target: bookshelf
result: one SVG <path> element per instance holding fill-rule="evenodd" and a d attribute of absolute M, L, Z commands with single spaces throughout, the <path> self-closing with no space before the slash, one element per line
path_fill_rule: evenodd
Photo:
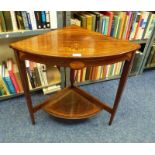
<path fill-rule="evenodd" d="M 74 15 L 74 14 L 78 13 L 83 14 L 88 14 L 92 13 L 92 11 L 88 13 L 84 12 L 72 11 L 59 11 L 57 12 L 49 11 L 50 15 L 50 21 L 54 21 L 50 23 L 52 24 L 49 28 L 35 29 L 25 29 L 27 30 L 20 29 L 15 31 L 1 32 L 0 30 L 0 39 L 1 49 L 0 58 L 0 62 L 1 64 L 2 60 L 7 60 L 7 58 L 11 57 L 15 62 L 14 54 L 12 50 L 8 47 L 9 44 L 16 41 L 30 37 L 48 32 L 52 30 L 73 24 L 77 25 L 77 20 L 75 24 L 72 19 L 76 19 Z M 130 76 L 135 76 L 143 73 L 144 69 L 154 68 L 154 66 L 149 67 L 145 67 L 146 62 L 150 53 L 150 50 L 152 46 L 154 41 L 155 31 L 155 26 L 152 32 L 150 37 L 146 39 L 144 38 L 134 40 L 130 40 L 131 42 L 140 44 L 142 45 L 141 52 L 143 55 L 140 60 L 139 63 L 137 71 L 133 73 L 130 73 Z M 69 78 L 70 76 L 70 71 L 67 69 L 62 67 L 60 68 L 61 78 L 61 87 L 63 88 L 68 85 L 70 84 Z M 91 80 L 87 80 L 80 82 L 76 82 L 78 86 L 79 85 L 91 84 L 92 83 L 110 80 L 116 79 L 120 78 L 120 75 L 115 75 L 102 79 Z M 2 100 L 18 96 L 24 93 L 22 91 L 21 93 L 8 96 L 0 96 L 0 100 Z M 38 87 L 31 91 L 41 90 L 45 87 Z M 88 27 L 84 27 L 88 29 L 90 28 Z M 60 82 L 57 83 L 60 84 Z"/>
<path fill-rule="evenodd" d="M 14 32 L 6 32 L 0 33 L 0 39 L 4 39 L 15 38 L 24 37 L 28 37 L 36 35 L 38 35 L 51 31 L 51 29 L 40 29 L 36 30 L 21 30 Z"/>
<path fill-rule="evenodd" d="M 153 49 L 152 48 L 154 43 L 155 45 L 155 25 L 154 28 L 152 32 L 152 34 L 149 41 L 146 54 L 145 53 L 145 58 L 142 65 L 141 72 L 141 74 L 144 70 L 151 69 L 155 68 L 155 65 L 150 65 L 146 66 L 147 64 L 147 62 L 151 53 Z"/>

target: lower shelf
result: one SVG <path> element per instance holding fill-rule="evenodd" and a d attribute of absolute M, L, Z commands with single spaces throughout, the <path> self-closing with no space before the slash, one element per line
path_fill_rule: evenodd
<path fill-rule="evenodd" d="M 20 93 L 8 95 L 0 96 L 0 101 L 5 100 L 16 97 L 20 96 L 24 94 L 24 92 L 20 92 Z M 47 86 L 42 86 L 35 88 L 29 91 L 32 92 L 38 91 L 46 87 L 52 86 L 53 85 L 60 84 L 60 82 L 52 84 L 50 84 Z"/>
<path fill-rule="evenodd" d="M 99 112 L 103 109 L 103 105 L 100 101 L 83 90 L 79 88 L 75 87 L 68 87 L 58 92 L 45 101 L 44 100 L 45 107 L 44 105 L 43 110 L 51 115 L 52 115 L 59 118 L 70 119 L 83 119 L 88 118 L 93 116 Z"/>

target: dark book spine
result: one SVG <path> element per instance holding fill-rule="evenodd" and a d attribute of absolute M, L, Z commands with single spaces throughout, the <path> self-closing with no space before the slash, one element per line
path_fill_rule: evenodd
<path fill-rule="evenodd" d="M 5 21 L 3 14 L 2 10 L 1 12 L 0 10 L 0 24 L 1 30 L 2 32 L 6 32 L 6 28 Z"/>
<path fill-rule="evenodd" d="M 63 11 L 58 11 L 57 14 L 57 22 L 58 28 L 62 28 L 64 24 L 63 25 L 64 21 L 63 23 L 64 18 L 63 20 L 64 15 L 63 17 Z"/>
<path fill-rule="evenodd" d="M 41 15 L 41 11 L 36 11 L 35 12 L 34 11 L 36 20 L 37 28 L 37 29 L 41 29 L 42 28 Z"/>
<path fill-rule="evenodd" d="M 28 74 L 28 78 L 29 77 L 32 88 L 35 88 L 35 85 L 33 77 L 32 72 L 31 72 L 29 67 L 26 68 Z"/>
<path fill-rule="evenodd" d="M 24 24 L 25 29 L 29 29 L 28 21 L 26 11 L 23 11 L 21 12 Z"/>
<path fill-rule="evenodd" d="M 41 11 L 41 20 L 42 28 L 46 28 L 46 15 L 45 11 Z"/>
<path fill-rule="evenodd" d="M 25 29 L 23 19 L 21 13 L 21 11 L 15 11 L 15 14 L 17 22 L 18 29 Z"/>
<path fill-rule="evenodd" d="M 72 23 L 70 23 L 71 19 L 71 11 L 66 11 L 66 25 L 64 26 L 68 26 Z"/>
<path fill-rule="evenodd" d="M 28 12 L 26 12 L 28 24 L 29 29 L 32 30 L 32 25 L 30 15 Z"/>
<path fill-rule="evenodd" d="M 48 11 L 44 12 L 46 13 L 46 28 L 50 28 L 50 12 Z"/>
<path fill-rule="evenodd" d="M 13 27 L 11 17 L 10 11 L 3 11 L 3 15 L 5 20 L 6 30 L 9 31 L 13 31 Z"/>

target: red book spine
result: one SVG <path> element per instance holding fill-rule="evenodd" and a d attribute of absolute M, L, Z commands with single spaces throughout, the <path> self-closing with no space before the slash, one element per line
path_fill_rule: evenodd
<path fill-rule="evenodd" d="M 132 21 L 134 16 L 133 13 L 129 24 L 129 25 L 126 36 L 127 41 L 129 38 L 130 33 L 132 25 Z"/>
<path fill-rule="evenodd" d="M 9 75 L 15 88 L 17 94 L 18 92 L 19 94 L 20 90 L 18 83 L 14 74 L 12 71 L 9 71 Z"/>
<path fill-rule="evenodd" d="M 142 18 L 142 15 L 140 15 L 140 19 L 139 19 L 138 23 L 134 37 L 135 40 L 138 32 L 138 28 L 139 29 Z"/>

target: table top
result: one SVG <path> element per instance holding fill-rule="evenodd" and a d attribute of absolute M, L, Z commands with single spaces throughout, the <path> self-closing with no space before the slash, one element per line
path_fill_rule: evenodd
<path fill-rule="evenodd" d="M 45 56 L 60 58 L 77 58 L 75 57 L 82 58 L 104 57 L 109 57 L 123 54 L 131 52 L 133 52 L 141 47 L 140 46 L 139 44 L 132 43 L 128 41 L 124 40 L 117 39 L 107 36 L 104 35 L 98 32 L 94 32 L 74 25 L 55 30 L 36 36 L 16 42 L 11 44 L 10 47 L 21 52 L 38 55 Z"/>

